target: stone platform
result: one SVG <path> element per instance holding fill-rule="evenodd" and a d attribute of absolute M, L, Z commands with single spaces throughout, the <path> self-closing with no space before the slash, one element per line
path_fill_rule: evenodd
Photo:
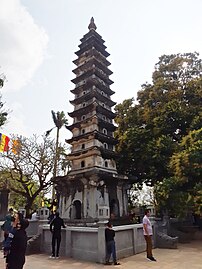
<path fill-rule="evenodd" d="M 130 257 L 126 258 L 120 260 L 121 266 L 106 266 L 99 264 L 88 262 L 77 261 L 72 259 L 62 258 L 57 260 L 51 259 L 46 255 L 42 254 L 36 255 L 31 255 L 26 257 L 26 263 L 23 269 L 78 269 L 82 269 L 113 268 L 132 269 L 136 268 L 141 269 L 149 268 L 162 269 L 202 269 L 202 239 L 186 244 L 179 244 L 178 249 L 154 249 L 153 253 L 158 262 L 150 262 L 145 259 L 145 253 L 138 254 Z M 0 258 L 0 268 L 4 269 L 4 259 Z M 2 257 L 2 252 L 0 256 Z"/>

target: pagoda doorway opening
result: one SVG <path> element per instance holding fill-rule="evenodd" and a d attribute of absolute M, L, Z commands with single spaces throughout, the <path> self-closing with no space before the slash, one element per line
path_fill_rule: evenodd
<path fill-rule="evenodd" d="M 75 200 L 73 204 L 73 219 L 81 219 L 81 202 L 79 200 Z"/>
<path fill-rule="evenodd" d="M 110 210 L 110 214 L 111 218 L 115 218 L 119 217 L 120 213 L 119 215 L 119 204 L 118 199 L 111 199 L 109 204 Z"/>

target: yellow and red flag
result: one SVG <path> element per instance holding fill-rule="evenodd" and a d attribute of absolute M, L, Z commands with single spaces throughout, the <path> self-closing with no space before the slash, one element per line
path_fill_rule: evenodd
<path fill-rule="evenodd" d="M 0 134 L 0 152 L 8 151 L 9 149 L 9 144 L 10 138 L 7 136 L 1 133 Z"/>
<path fill-rule="evenodd" d="M 20 140 L 12 140 L 12 152 L 15 154 L 19 154 L 21 148 L 21 144 Z"/>

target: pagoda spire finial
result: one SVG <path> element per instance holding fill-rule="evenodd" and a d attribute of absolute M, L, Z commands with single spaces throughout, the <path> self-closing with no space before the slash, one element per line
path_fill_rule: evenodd
<path fill-rule="evenodd" d="M 90 23 L 88 27 L 89 30 L 96 30 L 97 28 L 94 22 L 94 18 L 92 17 L 90 21 Z"/>

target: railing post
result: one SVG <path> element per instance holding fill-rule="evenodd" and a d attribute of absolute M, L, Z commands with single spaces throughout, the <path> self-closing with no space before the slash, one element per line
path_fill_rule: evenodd
<path fill-rule="evenodd" d="M 105 261 L 106 250 L 105 237 L 105 228 L 106 227 L 102 226 L 98 228 L 98 262 L 100 263 L 104 263 Z"/>

